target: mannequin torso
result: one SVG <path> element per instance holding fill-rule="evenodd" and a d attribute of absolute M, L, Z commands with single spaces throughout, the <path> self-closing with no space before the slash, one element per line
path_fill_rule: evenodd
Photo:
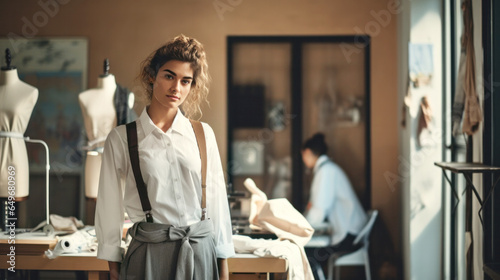
<path fill-rule="evenodd" d="M 113 75 L 110 74 L 105 77 L 99 77 L 97 87 L 93 89 L 90 89 L 79 94 L 79 101 L 83 116 L 86 133 L 89 141 L 98 141 L 91 148 L 104 147 L 104 141 L 108 134 L 116 125 L 116 112 L 113 99 L 117 85 Z"/>
<path fill-rule="evenodd" d="M 107 76 L 98 78 L 98 83 L 96 88 L 87 90 L 79 94 L 79 101 L 84 121 L 85 128 L 89 142 L 88 148 L 93 150 L 87 152 L 85 163 L 85 189 L 86 197 L 97 198 L 97 193 L 101 160 L 101 154 L 105 139 L 110 131 L 115 127 L 117 122 L 116 111 L 114 105 L 114 95 L 117 86 L 114 75 L 108 74 Z"/>
<path fill-rule="evenodd" d="M 38 98 L 38 89 L 21 81 L 18 76 L 17 69 L 0 71 L 0 132 L 14 132 L 24 134 L 34 107 Z M 7 186 L 8 182 L 8 167 L 13 166 L 16 171 L 15 179 L 16 185 L 16 197 L 22 198 L 28 196 L 29 192 L 29 175 L 28 156 L 24 139 L 11 137 L 0 137 L 0 167 L 2 171 L 0 181 L 0 197 L 8 197 L 8 190 Z"/>

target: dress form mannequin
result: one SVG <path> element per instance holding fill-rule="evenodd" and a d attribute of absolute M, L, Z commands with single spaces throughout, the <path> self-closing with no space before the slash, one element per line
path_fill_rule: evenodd
<path fill-rule="evenodd" d="M 104 142 L 108 134 L 116 125 L 116 112 L 113 101 L 114 95 L 117 86 L 114 75 L 108 74 L 106 68 L 105 73 L 98 78 L 97 87 L 92 89 L 87 90 L 79 94 L 79 103 L 83 114 L 84 124 L 89 143 L 85 166 L 85 193 L 88 198 L 96 198 L 99 178 L 99 173 L 101 161 L 101 153 Z"/>
<path fill-rule="evenodd" d="M 6 198 L 10 195 L 8 193 L 9 175 L 7 171 L 10 165 L 15 168 L 15 198 L 26 198 L 29 194 L 29 173 L 28 156 L 25 142 L 22 136 L 24 134 L 34 107 L 38 98 L 38 89 L 25 83 L 19 79 L 17 69 L 10 66 L 10 53 L 7 49 L 7 66 L 2 68 L 0 72 L 0 132 L 6 134 L 11 133 L 11 137 L 0 136 L 0 198 Z"/>
<path fill-rule="evenodd" d="M 86 131 L 89 142 L 85 166 L 85 193 L 87 198 L 96 198 L 97 196 L 102 149 L 106 138 L 109 133 L 117 124 L 117 116 L 114 101 L 115 93 L 117 86 L 114 75 L 108 73 L 109 69 L 109 64 L 106 58 L 104 65 L 104 74 L 98 78 L 97 88 L 87 90 L 79 94 L 79 102 L 82 112 Z"/>

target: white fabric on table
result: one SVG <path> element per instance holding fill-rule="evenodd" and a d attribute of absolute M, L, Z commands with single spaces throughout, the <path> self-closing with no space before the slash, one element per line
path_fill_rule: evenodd
<path fill-rule="evenodd" d="M 303 247 L 293 243 L 288 240 L 277 240 L 253 239 L 247 236 L 237 235 L 233 235 L 233 241 L 236 253 L 252 253 L 255 255 L 262 257 L 274 257 L 288 259 L 288 279 L 295 280 L 313 280 L 314 278 L 307 258 L 304 251 Z"/>

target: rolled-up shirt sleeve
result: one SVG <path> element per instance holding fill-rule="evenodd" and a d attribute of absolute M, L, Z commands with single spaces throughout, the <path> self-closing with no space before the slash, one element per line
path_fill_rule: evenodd
<path fill-rule="evenodd" d="M 232 236 L 232 228 L 224 174 L 214 132 L 208 124 L 203 123 L 207 146 L 207 154 L 208 158 L 207 165 L 207 217 L 212 220 L 214 227 L 215 242 L 216 248 L 216 254 L 217 258 L 229 258 L 235 254 Z"/>
<path fill-rule="evenodd" d="M 125 166 L 127 162 L 124 158 L 129 154 L 125 152 L 123 141 L 117 130 L 125 127 L 118 127 L 110 132 L 105 143 L 101 167 L 95 217 L 95 226 L 98 243 L 98 247 L 97 258 L 121 263 L 124 250 L 121 246 L 122 233 L 124 217 L 123 196 L 125 180 Z"/>

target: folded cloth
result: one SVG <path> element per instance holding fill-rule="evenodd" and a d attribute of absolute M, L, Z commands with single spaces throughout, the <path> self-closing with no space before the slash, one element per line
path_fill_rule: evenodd
<path fill-rule="evenodd" d="M 257 243 L 246 238 L 233 237 L 233 242 L 235 242 L 235 250 L 249 250 L 253 253 L 260 256 L 274 256 L 279 257 L 286 256 L 287 259 L 291 260 L 295 257 L 301 256 L 301 262 L 295 260 L 293 266 L 289 270 L 289 279 L 313 279 L 311 269 L 303 246 L 308 243 L 315 231 L 304 216 L 294 208 L 289 201 L 285 198 L 274 199 L 268 200 L 266 195 L 257 187 L 252 179 L 248 178 L 244 183 L 247 189 L 252 193 L 251 206 L 251 211 L 249 219 L 252 228 L 261 228 L 274 233 L 278 236 L 279 240 L 272 243 L 268 243 L 264 241 Z M 296 253 L 290 255 L 293 250 Z"/>
<path fill-rule="evenodd" d="M 251 204 L 251 209 L 249 219 L 251 228 L 265 229 L 276 234 L 280 240 L 290 240 L 303 247 L 309 241 L 315 231 L 304 216 L 296 210 L 286 198 L 281 198 L 268 200 L 266 194 L 259 189 L 251 178 L 247 178 L 244 182 L 245 187 L 252 193 Z"/>
<path fill-rule="evenodd" d="M 303 247 L 286 240 L 276 240 L 254 239 L 247 236 L 235 235 L 233 237 L 233 241 L 236 253 L 252 253 L 255 255 L 262 257 L 274 257 L 288 259 L 288 279 L 297 280 L 313 280 L 314 278 L 307 258 L 304 251 Z"/>
<path fill-rule="evenodd" d="M 251 200 L 250 209 L 249 220 L 251 227 L 253 224 L 253 228 L 257 228 L 261 229 L 257 226 L 258 223 L 257 216 L 260 212 L 267 201 L 267 195 L 258 188 L 255 183 L 251 178 L 247 178 L 244 182 L 244 185 L 251 194 Z"/>
<path fill-rule="evenodd" d="M 75 232 L 80 228 L 84 226 L 83 222 L 74 217 L 64 217 L 54 214 L 50 214 L 50 222 L 56 231 L 64 231 Z"/>
<path fill-rule="evenodd" d="M 314 232 L 314 230 L 304 216 L 294 208 L 288 200 L 284 198 L 280 198 L 278 199 L 273 199 L 269 200 L 265 203 L 257 217 L 258 225 L 274 233 L 282 240 L 290 240 L 302 247 L 310 240 Z"/>

